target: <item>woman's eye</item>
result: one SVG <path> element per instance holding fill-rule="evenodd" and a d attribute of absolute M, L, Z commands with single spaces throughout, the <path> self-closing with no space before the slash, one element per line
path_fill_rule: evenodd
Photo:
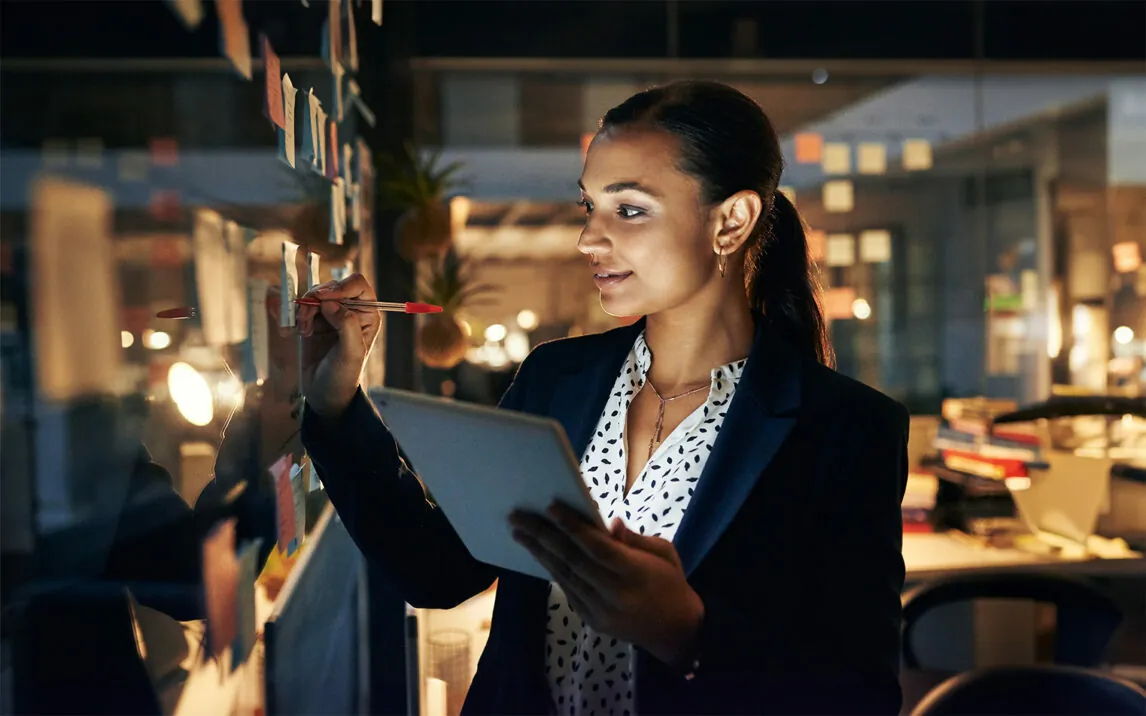
<path fill-rule="evenodd" d="M 584 199 L 582 199 L 576 203 L 584 209 L 586 214 L 591 214 L 593 207 L 591 203 Z"/>
<path fill-rule="evenodd" d="M 630 206 L 622 205 L 618 208 L 617 212 L 620 217 L 626 219 L 630 219 L 635 218 L 644 214 L 643 210 Z"/>

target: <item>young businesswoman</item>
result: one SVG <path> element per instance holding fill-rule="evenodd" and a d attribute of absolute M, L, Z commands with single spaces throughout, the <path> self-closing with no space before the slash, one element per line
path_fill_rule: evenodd
<path fill-rule="evenodd" d="M 645 318 L 629 328 L 541 345 L 523 363 L 501 406 L 557 418 L 581 458 L 582 475 L 610 529 L 598 528 L 557 507 L 542 515 L 521 513 L 504 526 L 549 569 L 553 583 L 495 569 L 472 558 L 441 511 L 426 500 L 422 487 L 357 383 L 378 328 L 377 314 L 349 312 L 333 301 L 299 311 L 299 324 L 308 345 L 304 439 L 331 499 L 365 555 L 386 571 L 414 606 L 450 608 L 500 580 L 490 637 L 466 702 L 466 712 L 496 714 L 811 713 L 897 712 L 900 699 L 897 677 L 902 582 L 900 502 L 904 488 L 908 415 L 899 404 L 830 370 L 831 356 L 801 220 L 777 187 L 783 163 L 776 132 L 757 104 L 731 87 L 689 81 L 641 92 L 607 113 L 588 151 L 579 185 L 586 223 L 579 242 L 607 313 Z M 319 298 L 374 297 L 361 276 L 316 289 Z"/>

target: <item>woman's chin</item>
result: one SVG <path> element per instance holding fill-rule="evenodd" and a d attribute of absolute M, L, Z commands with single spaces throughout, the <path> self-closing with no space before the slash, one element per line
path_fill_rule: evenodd
<path fill-rule="evenodd" d="M 603 311 L 608 315 L 617 318 L 625 318 L 644 315 L 648 312 L 636 301 L 622 299 L 602 293 L 600 297 L 600 304 Z"/>

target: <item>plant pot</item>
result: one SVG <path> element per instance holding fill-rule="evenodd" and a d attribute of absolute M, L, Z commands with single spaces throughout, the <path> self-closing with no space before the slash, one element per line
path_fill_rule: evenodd
<path fill-rule="evenodd" d="M 449 369 L 459 364 L 464 358 L 468 348 L 468 338 L 462 327 L 454 316 L 444 313 L 426 316 L 417 331 L 416 350 L 418 358 L 428 367 L 439 369 Z"/>
<path fill-rule="evenodd" d="M 399 255 L 412 262 L 442 254 L 453 242 L 453 229 L 451 220 L 450 205 L 446 202 L 439 202 L 409 209 L 399 217 L 396 227 L 396 249 Z"/>

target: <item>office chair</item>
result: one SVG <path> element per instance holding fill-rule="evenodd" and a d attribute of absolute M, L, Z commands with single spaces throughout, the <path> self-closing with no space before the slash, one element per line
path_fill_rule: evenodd
<path fill-rule="evenodd" d="M 904 667 L 917 670 L 922 667 L 913 645 L 914 630 L 923 615 L 940 606 L 979 599 L 1014 599 L 1053 604 L 1057 610 L 1054 663 L 1082 667 L 1097 667 L 1103 662 L 1107 648 L 1122 619 L 1121 609 L 1114 601 L 1090 582 L 1066 576 L 1039 573 L 984 574 L 948 577 L 925 583 L 909 591 L 903 598 L 903 625 L 902 650 Z"/>
<path fill-rule="evenodd" d="M 950 678 L 931 691 L 911 712 L 911 716 L 1063 716 L 1072 715 L 1103 716 L 1142 716 L 1146 711 L 1146 691 L 1131 683 L 1100 673 L 1072 667 L 1052 666 L 1029 666 L 1025 667 L 1001 667 L 967 672 Z"/>

